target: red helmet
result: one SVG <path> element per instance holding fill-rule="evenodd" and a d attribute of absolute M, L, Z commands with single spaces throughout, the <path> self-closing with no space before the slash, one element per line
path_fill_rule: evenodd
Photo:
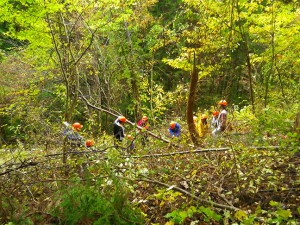
<path fill-rule="evenodd" d="M 227 101 L 226 100 L 222 100 L 218 102 L 218 104 L 223 106 L 227 106 Z"/>
<path fill-rule="evenodd" d="M 219 112 L 218 111 L 214 111 L 213 114 L 213 116 L 215 116 L 219 115 Z"/>
<path fill-rule="evenodd" d="M 83 126 L 78 122 L 74 122 L 76 123 L 73 123 L 72 127 L 76 130 L 80 130 Z"/>
<path fill-rule="evenodd" d="M 170 124 L 170 128 L 173 129 L 175 128 L 176 122 L 172 121 Z"/>
<path fill-rule="evenodd" d="M 94 141 L 90 139 L 89 138 L 86 142 L 86 146 L 88 147 L 92 147 L 94 145 Z"/>
<path fill-rule="evenodd" d="M 119 119 L 119 121 L 125 123 L 127 121 L 125 117 L 124 116 L 120 116 Z"/>

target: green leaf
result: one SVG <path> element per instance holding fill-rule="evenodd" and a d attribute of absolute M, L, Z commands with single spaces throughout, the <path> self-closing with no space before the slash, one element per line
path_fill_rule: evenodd
<path fill-rule="evenodd" d="M 239 210 L 235 212 L 234 216 L 237 220 L 242 221 L 248 217 L 246 213 L 244 211 L 240 210 Z"/>
<path fill-rule="evenodd" d="M 276 214 L 283 219 L 286 220 L 290 217 L 292 216 L 292 215 L 290 210 L 284 210 L 281 209 L 277 210 Z"/>

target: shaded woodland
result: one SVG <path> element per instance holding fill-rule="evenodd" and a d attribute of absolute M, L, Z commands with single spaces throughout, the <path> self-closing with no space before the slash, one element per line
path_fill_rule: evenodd
<path fill-rule="evenodd" d="M 296 0 L 143 0 L 101 0 L 75 1 L 1 0 L 0 8 L 0 224 L 147 224 L 151 225 L 202 224 L 286 224 L 295 225 L 300 223 L 300 130 L 300 50 L 300 3 Z M 220 99 L 227 99 L 228 125 L 224 133 L 216 137 L 211 136 L 211 127 L 202 138 L 196 132 L 192 117 L 207 114 L 209 123 Z M 96 144 L 91 147 L 73 148 L 66 152 L 63 134 L 65 122 L 80 122 L 83 126 L 80 134 L 86 139 L 92 139 Z M 124 139 L 121 147 L 116 148 L 113 136 L 113 122 L 120 115 L 126 116 L 125 133 L 133 136 L 134 140 Z M 183 127 L 180 138 L 171 138 L 168 131 L 170 121 L 176 121 Z M 150 123 L 149 131 L 142 129 L 136 125 L 143 115 L 147 115 Z M 146 134 L 148 143 L 143 144 L 143 138 Z M 133 140 L 135 145 L 135 149 L 130 149 Z"/>

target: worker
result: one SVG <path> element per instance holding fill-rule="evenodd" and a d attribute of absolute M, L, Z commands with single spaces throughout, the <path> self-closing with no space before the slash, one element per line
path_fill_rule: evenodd
<path fill-rule="evenodd" d="M 89 139 L 85 142 L 85 146 L 88 148 L 92 147 L 94 144 L 94 140 L 90 139 Z"/>
<path fill-rule="evenodd" d="M 83 162 L 79 163 L 79 161 L 83 161 L 81 159 L 82 154 L 78 152 L 79 148 L 86 147 L 87 147 L 87 143 L 89 145 L 93 144 L 85 141 L 83 137 L 79 134 L 83 126 L 78 122 L 73 123 L 70 129 L 68 122 L 64 122 L 64 124 L 68 127 L 64 130 L 65 142 L 63 153 L 63 163 L 67 163 L 67 154 L 70 154 L 70 157 L 75 164 L 73 165 L 75 170 L 81 177 L 87 171 L 88 159 L 88 157 L 86 157 L 86 162 Z M 68 171 L 65 172 L 68 173 Z"/>
<path fill-rule="evenodd" d="M 217 128 L 216 128 L 212 131 L 212 135 L 215 136 L 225 131 L 226 130 L 227 116 L 227 112 L 226 108 L 227 106 L 227 102 L 226 100 L 222 100 L 218 102 L 218 104 L 220 108 L 220 112 L 218 116 L 218 123 Z"/>
<path fill-rule="evenodd" d="M 202 114 L 200 123 L 199 124 L 199 136 L 202 137 L 207 133 L 208 129 L 207 115 L 206 114 Z"/>
<path fill-rule="evenodd" d="M 193 116 L 193 120 L 195 127 L 196 132 L 199 134 L 199 130 L 200 126 L 199 127 L 198 117 L 197 116 Z"/>
<path fill-rule="evenodd" d="M 71 130 L 69 126 L 64 130 L 65 142 L 68 146 L 75 147 L 79 147 L 84 145 L 84 139 L 79 133 L 83 126 L 78 122 L 72 123 Z"/>
<path fill-rule="evenodd" d="M 114 122 L 113 128 L 114 136 L 115 139 L 117 143 L 118 144 L 123 141 L 123 139 L 125 136 L 125 129 L 123 125 L 126 123 L 127 119 L 123 116 L 119 116 Z"/>
<path fill-rule="evenodd" d="M 171 137 L 179 137 L 180 135 L 181 129 L 180 125 L 176 122 L 172 121 L 169 125 L 169 130 L 168 128 Z"/>
<path fill-rule="evenodd" d="M 143 116 L 141 120 L 138 121 L 138 126 L 145 128 L 143 129 L 148 129 L 149 127 L 148 117 L 147 116 Z"/>
<path fill-rule="evenodd" d="M 134 137 L 133 136 L 129 134 L 128 136 L 127 134 L 127 138 L 129 142 L 129 146 L 128 144 L 127 149 L 129 149 L 130 153 L 133 149 L 134 151 L 135 146 L 134 141 Z"/>
<path fill-rule="evenodd" d="M 142 139 L 142 145 L 145 146 L 147 141 L 148 141 L 148 137 L 147 132 L 144 131 L 149 129 L 149 124 L 150 126 L 148 119 L 148 117 L 144 115 L 141 120 L 138 121 L 137 125 L 143 129 L 141 129 L 142 133 L 141 131 Z"/>
<path fill-rule="evenodd" d="M 214 111 L 212 114 L 212 118 L 210 126 L 212 130 L 213 128 L 213 130 L 216 129 L 218 126 L 218 119 L 219 111 Z"/>

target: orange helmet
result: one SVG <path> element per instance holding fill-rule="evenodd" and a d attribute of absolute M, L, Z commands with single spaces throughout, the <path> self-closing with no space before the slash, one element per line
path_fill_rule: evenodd
<path fill-rule="evenodd" d="M 172 121 L 170 124 L 170 128 L 172 129 L 175 128 L 176 122 Z"/>
<path fill-rule="evenodd" d="M 147 121 L 148 119 L 148 117 L 147 116 L 143 116 L 142 119 L 143 120 Z"/>
<path fill-rule="evenodd" d="M 119 119 L 119 121 L 125 123 L 127 121 L 125 117 L 124 116 L 120 116 Z"/>
<path fill-rule="evenodd" d="M 219 115 L 219 112 L 218 111 L 214 111 L 213 114 L 213 116 L 215 116 Z"/>
<path fill-rule="evenodd" d="M 227 106 L 227 101 L 226 100 L 222 100 L 218 102 L 218 104 L 223 106 Z"/>
<path fill-rule="evenodd" d="M 128 134 L 130 135 L 127 135 L 127 137 L 129 140 L 133 140 L 133 139 L 132 135 Z"/>
<path fill-rule="evenodd" d="M 202 114 L 201 119 L 207 119 L 207 115 L 206 114 Z"/>
<path fill-rule="evenodd" d="M 89 138 L 86 142 L 86 146 L 88 147 L 92 147 L 94 145 L 94 141 L 90 139 Z"/>
<path fill-rule="evenodd" d="M 73 123 L 72 127 L 76 130 L 80 130 L 83 126 L 78 122 L 74 122 L 76 123 Z"/>

